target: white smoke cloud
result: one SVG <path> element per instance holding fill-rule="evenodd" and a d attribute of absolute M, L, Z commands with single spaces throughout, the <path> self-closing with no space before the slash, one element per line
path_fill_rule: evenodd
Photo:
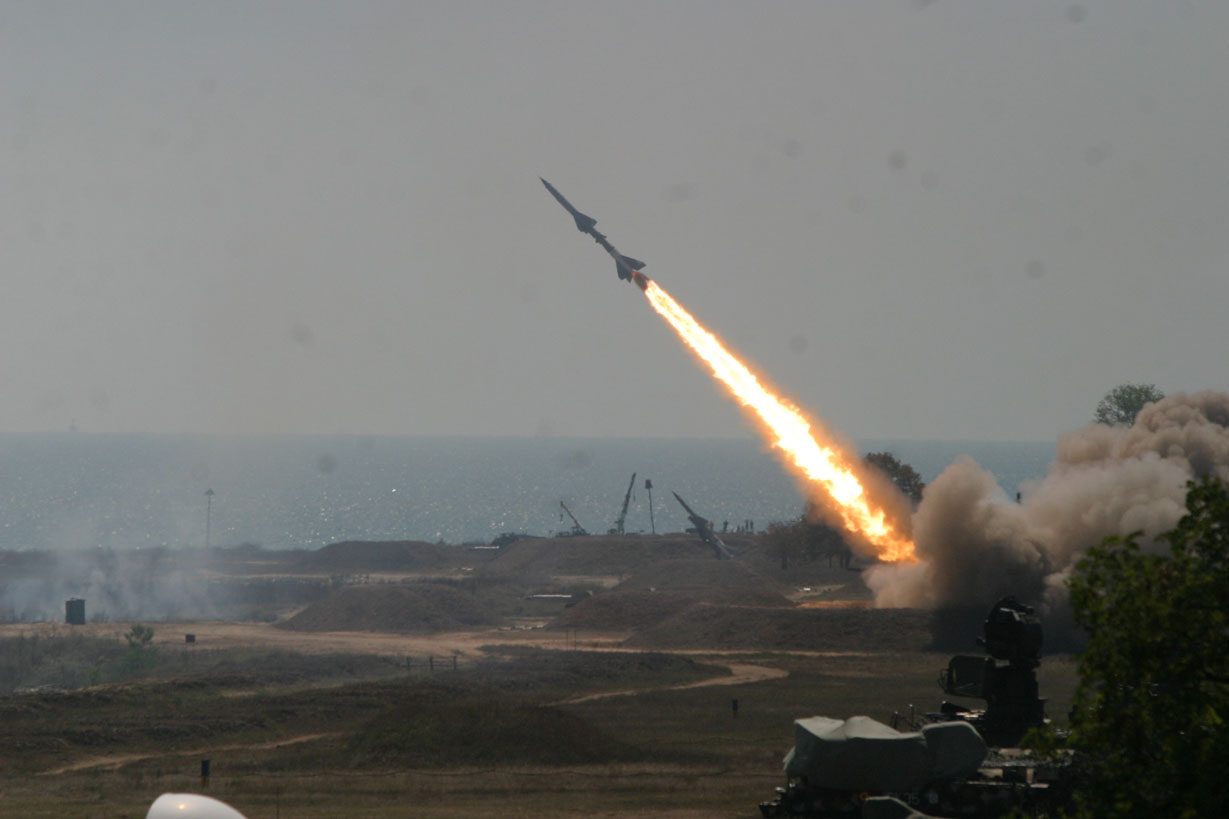
<path fill-rule="evenodd" d="M 1066 435 L 1059 441 L 1058 454 L 1044 478 L 1024 485 L 1020 504 L 1005 495 L 991 474 L 965 456 L 957 460 L 928 485 L 912 523 L 919 563 L 912 565 L 881 564 L 868 570 L 865 576 L 879 606 L 933 607 L 986 605 L 1007 594 L 1040 603 L 1047 614 L 1061 616 L 1067 612 L 1067 578 L 1080 556 L 1107 536 L 1142 531 L 1144 548 L 1155 547 L 1156 536 L 1172 528 L 1185 512 L 1186 481 L 1211 474 L 1229 480 L 1229 393 L 1204 392 L 1192 395 L 1176 394 L 1144 408 L 1130 428 L 1095 425 Z"/>
<path fill-rule="evenodd" d="M 216 616 L 219 610 L 218 596 L 226 591 L 208 582 L 201 568 L 201 556 L 193 552 L 172 552 L 163 549 L 122 551 L 97 549 L 72 552 L 47 552 L 37 574 L 0 578 L 0 620 L 39 621 L 61 621 L 65 615 L 65 600 L 74 597 L 85 598 L 87 619 L 114 621 L 145 619 L 203 618 Z"/>

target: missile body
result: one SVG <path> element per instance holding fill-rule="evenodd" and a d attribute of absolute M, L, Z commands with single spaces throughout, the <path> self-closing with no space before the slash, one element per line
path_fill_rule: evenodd
<path fill-rule="evenodd" d="M 597 220 L 577 210 L 553 185 L 540 177 L 540 180 L 556 200 L 572 215 L 579 231 L 589 234 L 616 262 L 616 271 L 620 280 L 634 281 L 643 291 L 647 286 L 647 278 L 639 271 L 646 264 L 634 258 L 621 254 L 596 227 Z"/>
<path fill-rule="evenodd" d="M 707 520 L 695 513 L 677 493 L 672 493 L 676 499 L 683 507 L 702 541 L 713 548 L 715 556 L 719 559 L 731 559 L 732 555 L 729 549 L 713 530 L 711 524 Z"/>

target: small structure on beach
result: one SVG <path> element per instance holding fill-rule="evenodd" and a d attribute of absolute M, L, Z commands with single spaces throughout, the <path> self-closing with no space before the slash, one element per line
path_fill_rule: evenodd
<path fill-rule="evenodd" d="M 72 625 L 84 625 L 86 621 L 85 616 L 85 600 L 81 598 L 71 598 L 66 601 L 65 606 L 65 623 Z"/>

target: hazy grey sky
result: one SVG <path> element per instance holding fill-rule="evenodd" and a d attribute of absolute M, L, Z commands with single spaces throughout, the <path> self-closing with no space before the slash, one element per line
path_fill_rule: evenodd
<path fill-rule="evenodd" d="M 745 422 L 599 248 L 576 228 L 537 180 L 548 178 L 684 305 L 799 404 L 851 437 L 1046 439 L 1087 422 L 1100 396 L 1122 381 L 1154 382 L 1165 391 L 1229 388 L 1229 47 L 1229 4 L 1172 2 L 1009 3 L 493 2 L 4 2 L 0 2 L 0 384 L 0 429 L 97 431 L 749 436 Z"/>

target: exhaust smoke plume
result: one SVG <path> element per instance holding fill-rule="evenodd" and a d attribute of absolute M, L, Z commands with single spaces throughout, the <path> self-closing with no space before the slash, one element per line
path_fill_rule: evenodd
<path fill-rule="evenodd" d="M 855 473 L 855 459 L 793 406 L 781 400 L 657 284 L 637 273 L 637 282 L 653 307 L 760 425 L 762 433 L 806 485 L 810 496 L 832 522 L 842 526 L 857 548 L 882 560 L 864 573 L 878 606 L 947 609 L 983 608 L 1008 595 L 1036 604 L 1061 627 L 1070 623 L 1067 581 L 1078 558 L 1108 536 L 1142 532 L 1143 548 L 1156 548 L 1156 536 L 1171 529 L 1185 513 L 1186 484 L 1190 479 L 1213 475 L 1229 480 L 1229 393 L 1176 394 L 1144 407 L 1130 428 L 1094 425 L 1063 437 L 1045 479 L 1025 484 L 1020 503 L 1008 498 L 992 475 L 966 456 L 957 460 L 927 486 L 913 520 L 895 513 L 900 494 Z"/>
<path fill-rule="evenodd" d="M 988 605 L 1008 594 L 1040 603 L 1045 613 L 1064 620 L 1067 610 L 1066 580 L 1080 556 L 1107 536 L 1143 531 L 1142 548 L 1156 548 L 1156 536 L 1172 528 L 1185 513 L 1186 481 L 1210 475 L 1229 480 L 1229 393 L 1204 392 L 1190 395 L 1176 394 L 1143 408 L 1132 427 L 1091 426 L 1062 437 L 1056 458 L 1044 478 L 1024 486 L 1020 504 L 1005 495 L 991 474 L 966 457 L 957 460 L 927 486 L 912 525 L 919 563 L 907 565 L 877 565 L 864 574 L 879 606 L 936 607 Z"/>

